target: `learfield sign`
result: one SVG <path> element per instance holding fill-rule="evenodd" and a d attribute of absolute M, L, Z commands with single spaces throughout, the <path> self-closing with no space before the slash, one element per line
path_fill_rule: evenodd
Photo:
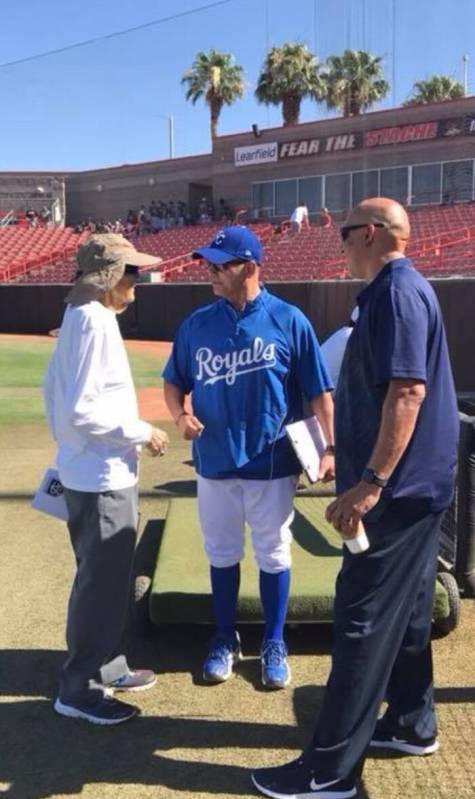
<path fill-rule="evenodd" d="M 475 117 L 469 116 L 456 119 L 446 119 L 406 125 L 389 127 L 361 132 L 353 132 L 337 135 L 277 143 L 265 143 L 252 146 L 234 148 L 235 166 L 253 165 L 280 160 L 299 159 L 304 157 L 349 151 L 364 148 L 391 146 L 440 138 L 450 138 L 475 134 Z"/>
<path fill-rule="evenodd" d="M 261 144 L 251 146 L 239 147 L 234 149 L 235 166 L 246 166 L 277 161 L 278 155 L 278 147 L 276 142 L 271 143 Z"/>

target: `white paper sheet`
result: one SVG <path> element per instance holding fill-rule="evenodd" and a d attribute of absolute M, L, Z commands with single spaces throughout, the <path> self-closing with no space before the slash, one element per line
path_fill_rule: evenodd
<path fill-rule="evenodd" d="M 303 469 L 309 480 L 313 483 L 318 480 L 318 476 L 321 458 L 326 448 L 326 441 L 317 418 L 313 416 L 301 421 L 290 424 L 286 426 L 286 432 Z"/>
<path fill-rule="evenodd" d="M 56 469 L 48 468 L 43 476 L 37 491 L 31 503 L 33 508 L 47 514 L 64 521 L 68 521 L 68 513 L 64 495 L 64 490 Z"/>

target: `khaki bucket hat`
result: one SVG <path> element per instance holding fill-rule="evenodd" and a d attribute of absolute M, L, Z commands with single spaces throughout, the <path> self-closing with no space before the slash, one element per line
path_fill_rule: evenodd
<path fill-rule="evenodd" d="M 115 287 L 124 275 L 126 266 L 143 267 L 157 265 L 162 259 L 158 256 L 139 252 L 122 234 L 106 233 L 92 235 L 86 242 L 79 247 L 76 256 L 78 269 L 74 285 L 66 297 L 64 301 L 76 307 L 101 298 L 109 290 Z"/>

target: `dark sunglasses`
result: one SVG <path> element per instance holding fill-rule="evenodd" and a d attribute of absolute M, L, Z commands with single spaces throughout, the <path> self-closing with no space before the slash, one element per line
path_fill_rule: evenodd
<path fill-rule="evenodd" d="M 235 261 L 230 261 L 223 264 L 214 264 L 207 260 L 206 264 L 207 268 L 214 272 L 218 272 L 225 271 L 230 268 L 234 266 L 240 265 L 244 263 L 250 263 L 246 260 L 233 260 Z"/>
<path fill-rule="evenodd" d="M 340 229 L 340 233 L 342 241 L 346 241 L 348 237 L 350 232 L 353 230 L 365 228 L 371 224 L 375 227 L 382 228 L 388 228 L 387 224 L 381 223 L 375 223 L 370 222 L 366 223 L 358 224 L 342 226 Z"/>

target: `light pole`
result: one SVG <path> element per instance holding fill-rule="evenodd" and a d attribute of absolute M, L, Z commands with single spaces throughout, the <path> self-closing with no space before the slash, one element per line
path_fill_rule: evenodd
<path fill-rule="evenodd" d="M 173 115 L 154 114 L 154 116 L 164 119 L 168 121 L 169 148 L 169 158 L 172 159 L 175 157 L 175 152 L 174 129 L 174 119 Z"/>
<path fill-rule="evenodd" d="M 468 95 L 468 66 L 469 58 L 468 54 L 464 54 L 463 58 L 462 59 L 463 63 L 464 75 L 464 91 L 465 95 Z"/>

